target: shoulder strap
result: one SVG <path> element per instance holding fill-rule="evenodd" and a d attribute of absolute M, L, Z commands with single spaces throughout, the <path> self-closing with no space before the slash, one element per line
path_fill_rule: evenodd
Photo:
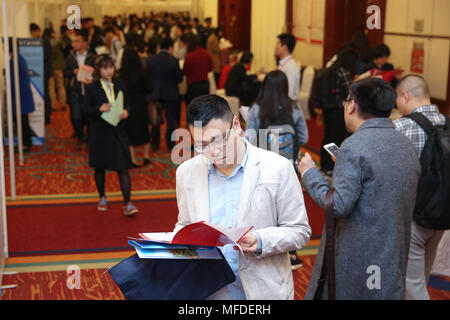
<path fill-rule="evenodd" d="M 334 205 L 334 198 L 333 191 L 331 188 L 327 193 L 325 199 L 326 226 L 326 240 L 325 249 L 326 261 L 326 265 L 328 284 L 328 300 L 336 300 L 336 294 L 335 271 L 335 228 Z"/>
<path fill-rule="evenodd" d="M 331 188 L 326 194 L 324 203 L 324 207 L 326 216 L 325 227 L 325 247 L 322 264 L 322 267 L 316 291 L 313 300 L 321 300 L 325 279 L 328 279 L 328 300 L 336 300 L 335 264 L 335 228 L 334 205 L 334 194 Z"/>
<path fill-rule="evenodd" d="M 414 121 L 425 131 L 429 137 L 435 128 L 429 119 L 421 113 L 420 112 L 417 112 L 404 116 Z"/>

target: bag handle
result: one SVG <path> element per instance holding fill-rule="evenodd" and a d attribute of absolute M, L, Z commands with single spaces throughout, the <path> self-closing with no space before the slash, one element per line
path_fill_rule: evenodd
<path fill-rule="evenodd" d="M 326 260 L 326 264 L 328 284 L 328 300 L 336 300 L 336 294 L 335 271 L 335 227 L 334 204 L 334 200 L 333 191 L 331 188 L 327 193 L 325 199 L 326 228 L 326 241 L 325 248 Z"/>
<path fill-rule="evenodd" d="M 334 205 L 334 196 L 333 191 L 331 188 L 326 194 L 324 204 L 325 213 L 326 217 L 325 228 L 325 249 L 321 272 L 320 277 L 316 291 L 314 296 L 314 300 L 319 300 L 321 299 L 325 278 L 328 280 L 328 300 L 336 300 L 336 293 L 335 270 L 335 228 Z"/>

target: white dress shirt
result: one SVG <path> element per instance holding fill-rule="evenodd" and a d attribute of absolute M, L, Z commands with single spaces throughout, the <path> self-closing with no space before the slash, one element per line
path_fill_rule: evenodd
<path fill-rule="evenodd" d="M 297 102 L 298 99 L 301 75 L 299 66 L 292 56 L 290 55 L 279 61 L 278 69 L 284 72 L 288 78 L 289 90 L 289 97 Z"/>

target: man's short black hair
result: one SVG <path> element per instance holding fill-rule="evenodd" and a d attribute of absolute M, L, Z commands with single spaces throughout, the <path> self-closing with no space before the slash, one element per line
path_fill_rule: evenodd
<path fill-rule="evenodd" d="M 187 52 L 191 52 L 195 50 L 197 47 L 201 47 L 202 44 L 201 39 L 198 35 L 195 35 L 191 34 L 188 38 L 187 48 Z"/>
<path fill-rule="evenodd" d="M 374 47 L 372 51 L 372 54 L 375 59 L 383 57 L 389 57 L 391 53 L 391 52 L 388 46 L 384 44 L 379 44 Z"/>
<path fill-rule="evenodd" d="M 286 45 L 290 53 L 292 53 L 295 48 L 296 44 L 296 39 L 292 34 L 284 33 L 277 36 L 280 41 L 280 42 L 282 45 Z"/>
<path fill-rule="evenodd" d="M 137 22 L 132 22 L 130 25 L 130 30 L 132 30 L 137 27 L 140 29 L 140 24 Z"/>
<path fill-rule="evenodd" d="M 368 78 L 362 80 L 356 81 L 351 85 L 349 97 L 357 102 L 360 118 L 367 119 L 377 117 L 381 117 L 386 118 L 390 116 L 392 110 L 395 106 L 396 100 L 396 92 L 389 83 L 379 78 Z"/>
<path fill-rule="evenodd" d="M 203 127 L 207 125 L 212 119 L 221 119 L 227 122 L 231 122 L 233 119 L 233 114 L 227 101 L 223 98 L 219 96 L 215 95 L 202 95 L 192 100 L 187 109 L 186 116 L 186 121 L 189 126 L 191 125 L 194 126 L 195 122 L 199 121 Z"/>
<path fill-rule="evenodd" d="M 32 31 L 36 31 L 41 30 L 39 26 L 35 23 L 31 23 L 29 27 L 29 30 Z"/>
<path fill-rule="evenodd" d="M 108 33 L 112 33 L 115 34 L 115 31 L 113 27 L 111 26 L 108 27 L 104 29 L 104 34 Z"/>
<path fill-rule="evenodd" d="M 185 29 L 185 26 L 183 24 L 179 23 L 178 22 L 177 26 L 183 33 Z"/>
<path fill-rule="evenodd" d="M 164 49 L 166 50 L 173 46 L 174 44 L 174 40 L 172 38 L 168 37 L 164 38 L 163 37 L 160 41 L 160 49 Z"/>
<path fill-rule="evenodd" d="M 188 44 L 190 36 L 192 35 L 185 33 L 180 36 L 180 41 L 184 43 L 184 44 Z"/>
<path fill-rule="evenodd" d="M 82 30 L 77 30 L 75 35 L 77 36 L 81 36 L 83 41 L 86 42 L 88 42 L 89 36 L 88 31 L 85 29 L 80 29 Z"/>
<path fill-rule="evenodd" d="M 246 50 L 247 51 L 244 51 L 240 59 L 240 62 L 244 64 L 250 64 L 253 58 L 253 54 L 250 51 Z"/>

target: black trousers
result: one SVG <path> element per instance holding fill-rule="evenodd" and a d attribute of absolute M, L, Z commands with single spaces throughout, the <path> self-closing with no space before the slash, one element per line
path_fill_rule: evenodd
<path fill-rule="evenodd" d="M 192 100 L 199 96 L 209 94 L 209 89 L 210 91 L 209 85 L 209 81 L 197 81 L 199 82 L 194 82 L 188 85 L 188 86 L 186 94 L 186 102 L 188 106 Z"/>
<path fill-rule="evenodd" d="M 165 137 L 167 146 L 170 151 L 175 145 L 175 141 L 172 141 L 171 137 L 173 132 L 177 127 L 177 124 L 179 115 L 180 101 L 167 101 L 161 100 L 160 103 L 164 110 L 165 119 L 166 123 L 166 130 Z M 152 126 L 152 146 L 155 150 L 159 148 L 160 140 L 160 126 Z"/>
<path fill-rule="evenodd" d="M 339 147 L 346 137 L 346 128 L 344 118 L 344 108 L 339 106 L 331 109 L 323 110 L 324 126 L 324 136 L 321 147 L 320 152 L 321 167 L 322 171 L 329 171 L 334 169 L 334 163 L 331 158 L 327 151 L 323 149 L 323 146 L 329 143 L 334 143 Z"/>
<path fill-rule="evenodd" d="M 83 113 L 83 96 L 79 94 L 73 93 L 70 97 L 70 116 L 72 124 L 74 131 L 74 135 L 79 142 L 84 142 L 87 140 L 84 128 L 87 126 L 87 122 L 86 118 Z"/>
<path fill-rule="evenodd" d="M 31 147 L 32 143 L 32 133 L 31 128 L 29 124 L 29 121 L 28 114 L 21 114 L 22 137 L 23 147 L 27 148 Z M 13 122 L 17 123 L 17 119 L 15 115 L 13 118 Z"/>
<path fill-rule="evenodd" d="M 166 135 L 165 135 L 168 148 L 170 150 L 174 147 L 175 143 L 171 138 L 172 136 L 173 131 L 175 131 L 177 124 L 178 109 L 180 104 L 179 101 L 161 101 L 161 103 L 164 109 L 166 122 L 167 125 L 166 130 Z"/>
<path fill-rule="evenodd" d="M 51 112 L 52 112 L 50 96 L 49 91 L 49 81 L 50 77 L 49 75 L 45 75 L 44 78 L 44 100 L 45 120 L 45 124 L 50 124 L 51 120 Z"/>
<path fill-rule="evenodd" d="M 214 73 L 215 83 L 216 81 L 216 86 L 218 89 L 219 83 L 221 72 L 217 73 Z"/>

